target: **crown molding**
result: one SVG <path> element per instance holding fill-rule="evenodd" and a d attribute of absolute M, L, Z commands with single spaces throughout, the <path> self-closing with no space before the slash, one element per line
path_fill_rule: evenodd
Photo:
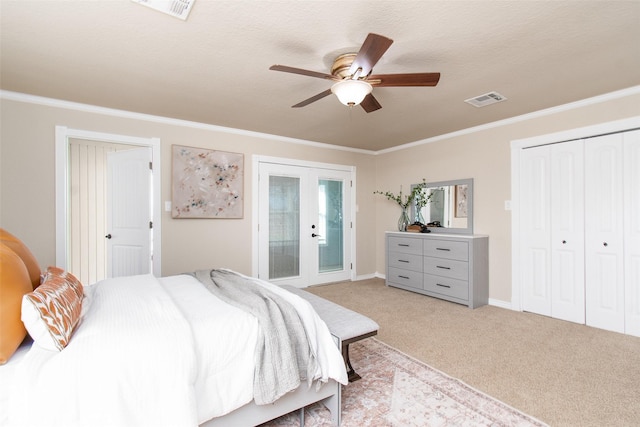
<path fill-rule="evenodd" d="M 56 99 L 4 90 L 0 90 L 0 99 L 40 105 L 77 111 L 114 117 L 158 123 L 231 134 L 246 136 L 250 137 L 306 146 L 365 154 L 374 155 L 375 151 L 341 146 L 313 141 L 287 137 L 277 135 L 258 132 L 191 121 L 128 111 Z"/>
<path fill-rule="evenodd" d="M 639 85 L 574 102 L 565 104 L 534 112 L 469 128 L 401 145 L 387 149 L 376 151 L 375 154 L 383 154 L 406 149 L 426 144 L 487 130 L 550 115 L 583 107 L 635 95 L 640 93 L 640 85 Z"/>
<path fill-rule="evenodd" d="M 348 147 L 251 131 L 178 119 L 109 108 L 8 91 L 0 90 L 0 99 L 22 102 L 66 109 L 123 118 L 185 127 L 239 135 L 299 145 L 371 155 L 378 155 L 398 151 L 452 138 L 483 131 L 579 108 L 626 97 L 640 93 L 640 85 L 574 102 L 510 118 L 420 140 L 390 148 L 376 151 Z"/>

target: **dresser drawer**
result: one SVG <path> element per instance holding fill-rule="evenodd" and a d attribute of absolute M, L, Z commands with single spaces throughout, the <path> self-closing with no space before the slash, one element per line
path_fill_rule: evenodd
<path fill-rule="evenodd" d="M 469 277 L 469 266 L 468 262 L 440 258 L 428 257 L 424 257 L 424 272 L 430 274 L 468 281 Z"/>
<path fill-rule="evenodd" d="M 453 279 L 444 277 L 425 274 L 424 277 L 424 289 L 427 291 L 433 292 L 467 301 L 469 298 L 469 285 L 467 281 Z"/>
<path fill-rule="evenodd" d="M 408 286 L 419 289 L 423 289 L 423 274 L 420 272 L 406 270 L 390 267 L 387 273 L 387 281 L 392 283 L 401 285 Z"/>
<path fill-rule="evenodd" d="M 423 243 L 421 239 L 407 238 L 405 237 L 393 236 L 388 238 L 388 248 L 387 248 L 389 252 L 396 252 L 407 253 L 411 254 L 422 255 L 423 251 Z"/>
<path fill-rule="evenodd" d="M 423 272 L 423 258 L 421 255 L 409 254 L 397 252 L 389 252 L 388 256 L 389 256 L 388 262 L 390 267 L 394 267 L 402 269 L 406 269 L 418 272 Z"/>
<path fill-rule="evenodd" d="M 464 241 L 457 241 L 439 240 L 433 239 L 433 240 L 424 240 L 424 255 L 428 256 L 451 259 L 465 261 L 469 260 L 468 253 L 468 243 Z"/>

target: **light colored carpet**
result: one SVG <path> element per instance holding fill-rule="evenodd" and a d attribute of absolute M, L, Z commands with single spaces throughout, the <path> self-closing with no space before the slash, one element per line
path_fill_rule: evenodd
<path fill-rule="evenodd" d="M 524 427 L 545 425 L 538 421 L 435 369 L 373 338 L 369 338 L 351 345 L 351 358 L 355 368 L 363 378 L 342 388 L 342 427 L 377 427 L 396 426 L 400 427 L 449 426 L 481 427 L 516 426 Z M 314 404 L 305 410 L 305 427 L 331 426 L 330 413 L 322 404 Z M 291 427 L 299 425 L 297 412 L 267 423 L 264 427 Z"/>
<path fill-rule="evenodd" d="M 378 339 L 452 376 L 493 397 L 553 426 L 640 426 L 640 338 L 624 335 L 537 315 L 488 306 L 472 310 L 464 306 L 386 286 L 381 278 L 306 288 L 311 292 L 368 316 L 380 324 Z"/>

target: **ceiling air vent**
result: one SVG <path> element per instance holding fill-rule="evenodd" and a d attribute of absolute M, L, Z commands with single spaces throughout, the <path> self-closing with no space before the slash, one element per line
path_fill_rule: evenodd
<path fill-rule="evenodd" d="M 184 20 L 186 20 L 195 0 L 130 0 L 136 3 L 146 6 L 153 9 Z"/>
<path fill-rule="evenodd" d="M 464 101 L 476 107 L 482 107 L 499 102 L 506 100 L 507 98 L 496 92 L 489 92 L 489 93 L 472 98 L 466 100 Z"/>

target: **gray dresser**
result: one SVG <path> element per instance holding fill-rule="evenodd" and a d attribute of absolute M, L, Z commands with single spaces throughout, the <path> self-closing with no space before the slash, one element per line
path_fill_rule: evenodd
<path fill-rule="evenodd" d="M 474 308 L 488 304 L 488 236 L 474 235 L 470 236 L 462 235 L 427 233 L 386 232 L 386 285 L 392 286 L 469 306 Z"/>

